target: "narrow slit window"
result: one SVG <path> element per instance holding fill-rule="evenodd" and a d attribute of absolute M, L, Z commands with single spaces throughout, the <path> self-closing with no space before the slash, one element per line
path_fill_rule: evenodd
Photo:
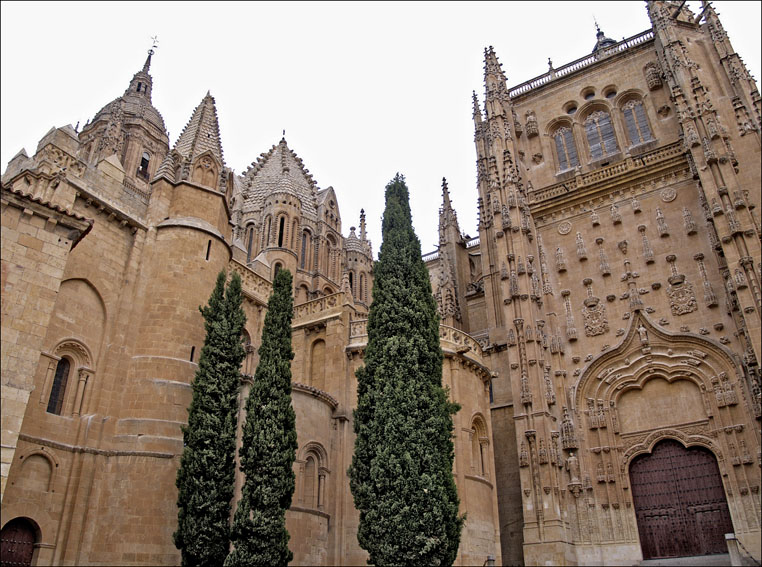
<path fill-rule="evenodd" d="M 192 346 L 191 349 L 190 358 L 190 362 L 193 362 L 194 358 L 195 350 L 195 346 Z"/>
<path fill-rule="evenodd" d="M 211 238 L 208 242 L 206 253 L 206 260 L 208 261 L 210 256 L 211 246 Z"/>
<path fill-rule="evenodd" d="M 282 247 L 283 245 L 284 239 L 285 221 L 285 217 L 281 217 L 280 220 L 279 224 L 278 241 L 278 247 Z"/>
<path fill-rule="evenodd" d="M 67 358 L 61 358 L 57 365 L 48 403 L 47 412 L 57 415 L 61 415 L 70 369 L 70 364 Z"/>
<path fill-rule="evenodd" d="M 253 243 L 254 229 L 253 227 L 249 227 L 247 235 L 247 262 L 250 262 L 252 254 L 253 248 Z"/>
<path fill-rule="evenodd" d="M 302 239 L 301 247 L 300 262 L 300 268 L 304 269 L 306 262 L 306 250 L 308 234 L 307 232 L 303 232 Z"/>

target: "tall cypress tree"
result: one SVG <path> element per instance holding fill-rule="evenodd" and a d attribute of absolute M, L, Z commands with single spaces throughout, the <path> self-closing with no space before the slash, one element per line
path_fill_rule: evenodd
<path fill-rule="evenodd" d="M 295 485 L 293 467 L 297 446 L 295 415 L 291 402 L 291 361 L 294 356 L 291 343 L 291 323 L 293 314 L 292 275 L 288 270 L 280 270 L 275 277 L 264 325 L 259 353 L 260 359 L 246 404 L 247 415 L 243 430 L 242 446 L 239 452 L 241 470 L 245 476 L 241 499 L 235 512 L 232 534 L 234 549 L 225 561 L 225 567 L 259 565 L 285 565 L 294 557 L 288 547 L 289 535 L 285 525 L 285 512 L 290 507 Z"/>
<path fill-rule="evenodd" d="M 225 272 L 219 274 L 207 306 L 200 309 L 205 321 L 206 337 L 200 354 L 199 365 L 192 386 L 192 397 L 187 426 L 183 427 L 184 448 L 176 481 L 178 489 L 178 529 L 173 535 L 176 547 L 181 551 L 183 566 L 216 566 L 221 564 L 229 552 L 230 538 L 229 524 L 235 472 L 235 440 L 237 417 L 237 397 L 240 384 L 240 367 L 245 355 L 241 338 L 246 318 L 241 306 L 242 300 L 240 276 L 234 272 L 230 283 L 225 291 Z"/>
<path fill-rule="evenodd" d="M 413 230 L 407 189 L 403 175 L 398 174 L 386 187 L 386 205 L 382 225 L 383 239 L 378 261 L 374 269 L 373 299 L 368 317 L 368 340 L 363 367 L 357 370 L 358 404 L 354 414 L 355 450 L 350 471 L 350 485 L 356 506 L 360 512 L 358 542 L 370 554 L 369 565 L 451 565 L 456 558 L 463 519 L 457 515 L 459 502 L 452 470 L 454 457 L 452 416 L 460 407 L 449 401 L 447 392 L 442 388 L 442 353 L 439 341 L 439 320 L 428 274 L 421 257 L 420 243 Z"/>

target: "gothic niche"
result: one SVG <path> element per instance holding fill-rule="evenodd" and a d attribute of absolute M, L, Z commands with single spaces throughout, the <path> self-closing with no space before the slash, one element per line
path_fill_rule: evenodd
<path fill-rule="evenodd" d="M 585 332 L 586 336 L 596 336 L 604 333 L 609 330 L 605 306 L 601 303 L 599 298 L 593 295 L 592 286 L 592 280 L 586 277 L 583 283 L 587 288 L 588 292 L 588 297 L 583 301 L 584 305 L 582 311 L 583 315 Z"/>
<path fill-rule="evenodd" d="M 193 172 L 191 180 L 196 183 L 213 189 L 217 189 L 217 169 L 215 166 L 214 160 L 208 155 L 204 155 L 199 158 L 194 165 Z"/>

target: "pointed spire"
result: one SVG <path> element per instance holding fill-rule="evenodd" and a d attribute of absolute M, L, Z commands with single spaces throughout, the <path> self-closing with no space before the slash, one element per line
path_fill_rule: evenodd
<path fill-rule="evenodd" d="M 440 246 L 448 241 L 454 241 L 458 239 L 460 232 L 456 212 L 452 207 L 447 180 L 443 176 L 442 183 L 443 204 L 439 216 L 439 226 Z M 448 227 L 454 227 L 454 234 L 450 232 L 448 237 Z"/>
<path fill-rule="evenodd" d="M 360 214 L 360 238 L 363 242 L 364 241 L 366 240 L 366 222 L 365 213 L 364 209 L 361 209 Z"/>
<path fill-rule="evenodd" d="M 155 50 L 158 46 L 158 36 L 154 36 L 150 39 L 152 39 L 152 46 L 148 51 L 148 55 L 143 67 L 142 72 L 147 74 L 150 68 L 151 60 L 152 55 L 155 53 Z"/>
<path fill-rule="evenodd" d="M 488 96 L 492 93 L 507 90 L 507 80 L 493 48 L 491 45 L 485 51 L 485 85 Z"/>
<path fill-rule="evenodd" d="M 191 160 L 208 150 L 224 165 L 223 153 L 221 143 L 215 101 L 209 91 L 194 111 L 192 116 L 175 144 L 174 150 L 184 157 Z"/>

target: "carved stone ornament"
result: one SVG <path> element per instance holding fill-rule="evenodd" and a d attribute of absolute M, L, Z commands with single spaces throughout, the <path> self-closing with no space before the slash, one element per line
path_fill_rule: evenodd
<path fill-rule="evenodd" d="M 584 306 L 582 310 L 583 314 L 585 331 L 586 336 L 596 336 L 604 333 L 609 330 L 605 307 L 597 297 L 587 297 L 584 302 Z"/>
<path fill-rule="evenodd" d="M 566 235 L 567 234 L 571 231 L 572 227 L 571 223 L 567 221 L 564 221 L 558 225 L 558 233 L 562 235 Z"/>
<path fill-rule="evenodd" d="M 697 303 L 692 284 L 686 280 L 684 275 L 669 277 L 670 284 L 667 289 L 667 293 L 670 303 L 671 311 L 673 315 L 682 315 L 693 312 L 697 309 Z"/>
<path fill-rule="evenodd" d="M 669 202 L 673 201 L 676 197 L 677 193 L 675 187 L 667 187 L 661 191 L 660 195 L 662 202 Z"/>

